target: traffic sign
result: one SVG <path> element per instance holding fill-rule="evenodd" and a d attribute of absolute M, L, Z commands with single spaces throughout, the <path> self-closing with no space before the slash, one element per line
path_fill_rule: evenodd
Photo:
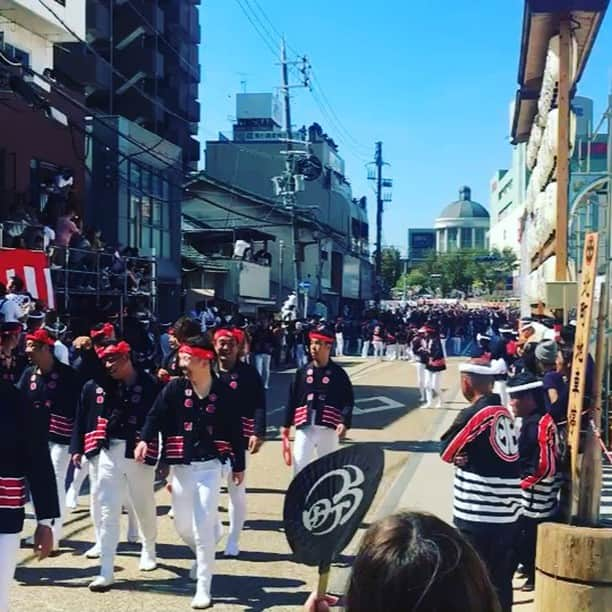
<path fill-rule="evenodd" d="M 300 289 L 310 289 L 311 287 L 311 282 L 309 281 L 301 281 L 298 286 L 299 286 Z"/>

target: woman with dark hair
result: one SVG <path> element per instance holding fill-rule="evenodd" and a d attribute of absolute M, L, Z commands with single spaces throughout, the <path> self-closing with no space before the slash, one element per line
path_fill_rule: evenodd
<path fill-rule="evenodd" d="M 366 531 L 353 565 L 344 602 L 345 611 L 351 612 L 500 612 L 500 606 L 486 569 L 475 550 L 457 530 L 432 514 L 402 511 L 376 522 Z M 306 604 L 303 612 L 328 612 L 331 606 L 341 603 L 331 596 L 318 597 L 313 593 Z"/>

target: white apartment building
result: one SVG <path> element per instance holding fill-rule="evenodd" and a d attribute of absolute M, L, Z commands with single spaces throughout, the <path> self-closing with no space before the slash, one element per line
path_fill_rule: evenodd
<path fill-rule="evenodd" d="M 54 43 L 77 42 L 76 38 L 68 30 L 72 30 L 80 40 L 85 40 L 86 16 L 86 0 L 0 0 L 0 51 L 7 60 L 19 62 L 42 74 L 46 68 L 53 68 L 53 47 Z"/>

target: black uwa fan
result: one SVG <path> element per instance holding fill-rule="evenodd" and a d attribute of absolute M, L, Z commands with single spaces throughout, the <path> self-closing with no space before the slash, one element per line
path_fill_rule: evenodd
<path fill-rule="evenodd" d="M 349 543 L 362 521 L 372 502 L 378 488 L 384 468 L 384 453 L 379 447 L 354 445 L 340 449 L 319 459 L 305 467 L 294 479 L 287 490 L 284 506 L 284 526 L 287 539 L 297 562 L 319 568 L 318 594 L 323 595 L 326 590 L 331 564 Z"/>

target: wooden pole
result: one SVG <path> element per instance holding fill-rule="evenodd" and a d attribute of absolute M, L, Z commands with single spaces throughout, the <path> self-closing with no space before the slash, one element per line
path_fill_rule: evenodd
<path fill-rule="evenodd" d="M 568 15 L 563 15 L 560 22 L 559 49 L 560 70 L 558 88 L 558 127 L 557 140 L 558 144 L 556 166 L 557 196 L 556 209 L 555 250 L 556 259 L 555 264 L 555 281 L 565 281 L 567 277 L 567 262 L 568 202 L 569 174 L 569 130 L 571 77 L 570 72 L 570 57 L 571 39 L 570 20 Z"/>
<path fill-rule="evenodd" d="M 596 330 L 596 340 L 594 389 L 587 389 L 586 392 L 592 396 L 591 409 L 588 416 L 589 422 L 584 447 L 583 458 L 580 469 L 580 492 L 577 518 L 580 524 L 595 526 L 599 525 L 599 513 L 602 485 L 602 454 L 599 440 L 601 423 L 601 415 L 602 389 L 604 366 L 604 352 L 606 309 L 606 287 L 604 282 L 601 287 Z"/>
<path fill-rule="evenodd" d="M 598 233 L 590 233 L 585 236 L 581 281 L 579 285 L 576 332 L 571 370 L 571 378 L 569 382 L 569 396 L 567 417 L 568 425 L 568 442 L 571 464 L 571 498 L 570 516 L 574 519 L 578 519 L 578 510 L 580 491 L 580 471 L 578 463 L 578 453 L 580 441 L 580 435 L 585 387 L 590 334 L 598 249 Z"/>

